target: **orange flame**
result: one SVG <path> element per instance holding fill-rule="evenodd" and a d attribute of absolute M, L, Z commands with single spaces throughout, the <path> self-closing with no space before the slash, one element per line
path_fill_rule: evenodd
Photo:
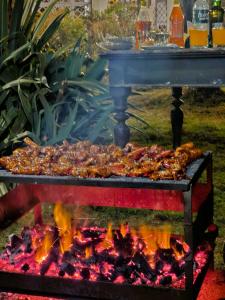
<path fill-rule="evenodd" d="M 97 247 L 101 250 L 109 247 L 112 245 L 112 238 L 113 240 L 112 233 L 112 223 L 109 223 L 108 226 L 106 234 L 104 240 L 101 242 L 99 247 Z"/>
<path fill-rule="evenodd" d="M 158 248 L 168 249 L 172 246 L 170 244 L 171 228 L 168 224 L 157 228 L 145 225 L 140 226 L 138 232 L 136 229 L 128 227 L 128 224 L 122 224 L 120 227 L 120 232 L 124 238 L 129 231 L 131 233 L 134 243 L 134 247 L 138 249 L 139 251 L 143 251 L 148 258 L 150 265 L 154 267 L 154 255 Z M 76 239 L 83 240 L 82 235 L 80 230 L 72 225 L 72 217 L 69 211 L 60 203 L 56 203 L 54 210 L 54 218 L 59 234 L 59 242 L 60 252 L 63 253 L 71 249 L 73 238 L 78 238 Z M 36 261 L 40 263 L 46 258 L 54 242 L 53 238 L 53 232 L 50 230 L 46 230 L 46 233 L 44 237 L 40 242 L 37 238 L 34 242 L 37 246 L 35 257 Z M 111 247 L 113 244 L 113 238 L 112 223 L 109 223 L 105 237 L 103 241 L 96 246 L 100 252 L 103 249 Z M 88 246 L 85 250 L 85 258 L 87 259 L 91 257 L 92 253 L 92 248 Z M 181 254 L 174 250 L 175 255 L 178 259 Z"/>
<path fill-rule="evenodd" d="M 127 224 L 121 224 L 120 227 L 120 231 L 123 237 L 125 237 L 125 236 L 127 232 Z"/>
<path fill-rule="evenodd" d="M 80 240 L 82 239 L 82 235 L 80 230 L 78 229 L 76 229 L 74 235 L 74 237 Z"/>
<path fill-rule="evenodd" d="M 68 210 L 66 210 L 61 203 L 56 203 L 55 207 L 54 208 L 54 219 L 59 231 L 60 241 L 60 249 L 61 253 L 63 253 L 71 248 L 72 242 L 72 233 L 73 235 L 72 228 L 72 220 L 71 215 Z"/>
<path fill-rule="evenodd" d="M 171 226 L 169 225 L 163 225 L 165 226 L 161 226 L 160 230 L 158 232 L 157 240 L 157 244 L 158 244 L 160 248 L 167 249 L 171 248 L 170 247 L 171 228 Z"/>
<path fill-rule="evenodd" d="M 105 240 L 111 243 L 112 241 L 112 223 L 109 223 L 108 226 L 106 235 Z"/>
<path fill-rule="evenodd" d="M 185 242 L 180 240 L 180 243 L 181 241 L 183 247 L 183 251 L 181 252 L 179 252 L 172 244 L 171 247 L 173 249 L 175 256 L 176 260 L 178 260 L 183 259 L 183 258 L 185 254 L 185 252 L 188 252 L 190 248 L 189 247 Z"/>
<path fill-rule="evenodd" d="M 161 227 L 158 229 L 153 228 L 146 225 L 142 225 L 139 230 L 141 238 L 144 240 L 146 246 L 145 250 L 146 254 L 151 254 L 153 253 L 159 248 L 167 249 L 170 248 L 170 244 L 171 228 L 169 225 L 165 225 Z"/>
<path fill-rule="evenodd" d="M 144 241 L 145 247 L 144 246 L 143 251 L 148 257 L 148 261 L 151 267 L 155 269 L 155 259 L 154 257 L 156 252 L 158 248 L 162 248 L 166 249 L 170 248 L 170 240 L 171 230 L 170 226 L 166 225 L 158 229 L 159 228 L 154 228 L 146 225 L 142 225 L 139 229 L 139 234 L 143 241 Z"/>
<path fill-rule="evenodd" d="M 46 259 L 49 253 L 51 248 L 52 248 L 54 242 L 53 239 L 53 232 L 49 231 L 47 231 L 45 235 L 43 240 L 42 240 L 40 245 L 36 248 L 35 259 L 38 263 L 40 263 Z"/>
<path fill-rule="evenodd" d="M 92 253 L 92 248 L 91 247 L 87 247 L 86 249 L 85 247 L 85 258 L 87 259 L 91 257 Z"/>
<path fill-rule="evenodd" d="M 153 253 L 157 250 L 158 246 L 156 241 L 157 239 L 157 235 L 154 229 L 153 228 L 146 225 L 142 225 L 140 228 L 140 235 L 143 240 L 144 240 L 146 247 L 144 250 L 145 254 L 149 254 L 149 255 Z"/>

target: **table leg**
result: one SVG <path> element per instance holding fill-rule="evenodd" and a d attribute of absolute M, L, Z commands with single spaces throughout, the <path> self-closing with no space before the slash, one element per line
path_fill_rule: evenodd
<path fill-rule="evenodd" d="M 190 253 L 189 254 L 185 259 L 185 277 L 186 275 L 185 282 L 185 286 L 187 293 L 188 297 L 186 298 L 191 300 L 193 297 L 193 254 L 194 249 L 193 244 L 193 232 L 192 211 L 192 186 L 189 191 L 185 192 L 183 192 L 184 210 L 184 238 L 185 242 L 189 245 L 190 249 Z"/>
<path fill-rule="evenodd" d="M 182 93 L 182 88 L 180 87 L 173 87 L 172 90 L 172 95 L 174 98 L 172 105 L 174 106 L 172 110 L 171 111 L 171 121 L 173 137 L 173 148 L 180 146 L 181 142 L 181 138 L 183 122 L 183 112 L 180 107 L 183 103 L 183 100 L 181 99 Z"/>
<path fill-rule="evenodd" d="M 111 87 L 110 90 L 114 103 L 115 110 L 115 114 L 114 118 L 116 119 L 117 123 L 114 129 L 114 143 L 122 148 L 129 142 L 130 136 L 130 130 L 128 126 L 126 125 L 126 121 L 129 117 L 128 113 L 126 113 L 127 105 L 127 99 L 131 92 L 131 88 L 119 87 Z"/>

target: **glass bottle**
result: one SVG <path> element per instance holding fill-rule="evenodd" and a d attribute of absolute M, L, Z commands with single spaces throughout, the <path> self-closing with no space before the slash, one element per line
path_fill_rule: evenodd
<path fill-rule="evenodd" d="M 184 47 L 184 15 L 182 9 L 180 5 L 180 1 L 178 0 L 174 0 L 174 2 L 172 10 L 170 16 L 170 30 L 169 43 L 175 44 L 179 46 L 180 47 Z"/>
<path fill-rule="evenodd" d="M 221 5 L 221 0 L 213 0 L 210 12 L 210 20 L 211 28 L 221 28 L 223 27 L 224 11 L 224 10 Z"/>
<path fill-rule="evenodd" d="M 136 22 L 136 48 L 139 49 L 140 47 L 149 36 L 150 31 L 151 27 L 151 18 L 150 9 L 146 6 L 144 0 L 143 2 L 142 0 L 141 5 Z"/>
<path fill-rule="evenodd" d="M 215 0 L 211 2 L 213 3 L 212 4 L 209 16 L 210 16 L 210 36 L 211 46 L 215 47 L 219 46 L 223 46 L 224 48 L 225 42 L 225 38 L 224 19 L 224 10 L 221 5 L 221 0 Z"/>
<path fill-rule="evenodd" d="M 209 30 L 209 5 L 208 0 L 196 0 L 193 7 L 193 18 L 192 22 L 195 29 L 204 30 Z"/>
<path fill-rule="evenodd" d="M 209 37 L 209 7 L 208 0 L 196 0 L 193 7 L 193 15 L 192 26 L 189 30 L 190 40 L 190 46 L 193 47 L 208 47 Z"/>

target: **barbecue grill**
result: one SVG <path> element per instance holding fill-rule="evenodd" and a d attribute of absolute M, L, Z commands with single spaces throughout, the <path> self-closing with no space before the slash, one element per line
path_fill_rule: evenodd
<path fill-rule="evenodd" d="M 185 288 L 178 288 L 163 286 L 134 285 L 130 284 L 83 280 L 53 276 L 34 274 L 29 274 L 25 272 L 16 272 L 4 270 L 0 270 L 0 290 L 21 293 L 52 296 L 77 299 L 127 300 L 140 299 L 167 299 L 196 299 L 207 270 L 213 259 L 213 252 L 210 252 L 206 262 L 197 276 L 193 276 L 194 260 L 194 254 L 198 246 L 210 235 L 210 242 L 213 249 L 215 233 L 206 233 L 208 227 L 213 221 L 213 195 L 212 172 L 212 156 L 211 152 L 206 152 L 203 157 L 190 164 L 187 170 L 187 179 L 177 181 L 169 180 L 152 181 L 146 178 L 113 177 L 109 178 L 80 178 L 61 176 L 16 175 L 0 169 L 0 181 L 20 184 L 3 197 L 1 203 L 15 203 L 14 198 L 25 202 L 21 214 L 34 205 L 34 218 L 36 223 L 42 221 L 42 204 L 46 201 L 55 202 L 59 195 L 63 202 L 84 205 L 122 207 L 162 210 L 171 210 L 183 212 L 184 240 L 190 248 L 190 252 L 185 258 Z M 8 220 L 19 216 L 16 207 L 11 209 L 2 222 L 2 226 L 8 224 Z M 200 181 L 204 172 L 206 178 L 204 182 Z M 197 216 L 193 222 L 193 213 L 197 213 Z"/>

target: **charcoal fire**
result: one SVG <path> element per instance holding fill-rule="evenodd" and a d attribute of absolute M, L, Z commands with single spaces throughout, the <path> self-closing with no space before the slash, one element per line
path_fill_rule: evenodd
<path fill-rule="evenodd" d="M 22 231 L 20 236 L 15 234 L 10 236 L 8 243 L 0 256 L 0 266 L 1 270 L 6 271 L 33 274 L 38 274 L 41 276 L 56 276 L 81 280 L 102 281 L 117 283 L 124 283 L 136 285 L 165 286 L 180 288 L 184 288 L 185 277 L 184 273 L 185 265 L 185 257 L 190 254 L 190 248 L 186 243 L 170 234 L 170 229 L 166 226 L 155 229 L 145 225 L 138 228 L 133 228 L 127 223 L 115 228 L 111 223 L 105 228 L 94 226 L 78 226 L 74 221 L 69 211 L 58 202 L 54 209 L 54 225 L 36 225 L 32 228 L 25 227 Z M 206 263 L 210 249 L 206 243 L 198 249 L 195 255 L 195 266 L 194 277 L 196 277 Z"/>

